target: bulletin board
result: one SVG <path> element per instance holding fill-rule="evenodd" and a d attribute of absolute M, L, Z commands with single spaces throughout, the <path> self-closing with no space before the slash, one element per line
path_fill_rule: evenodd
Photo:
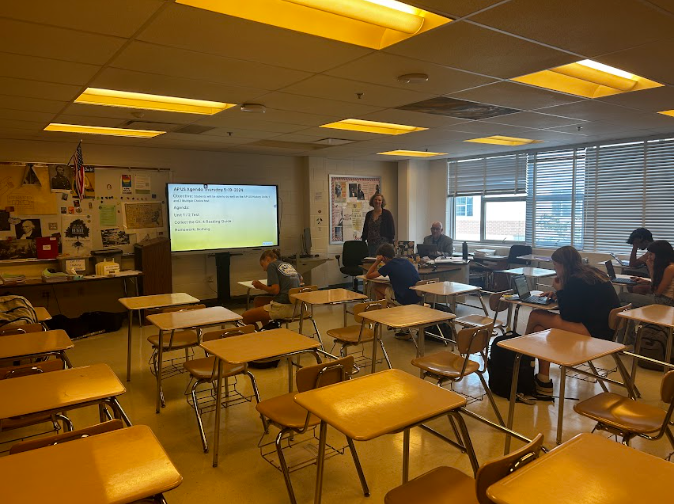
<path fill-rule="evenodd" d="M 168 237 L 166 207 L 166 184 L 171 181 L 171 172 L 166 169 L 151 169 L 104 166 L 85 166 L 85 193 L 80 199 L 73 189 L 74 168 L 65 164 L 23 163 L 0 163 L 0 262 L 39 258 L 36 238 L 54 236 L 59 238 L 59 256 L 89 256 L 91 251 L 114 247 L 131 254 L 135 244 L 144 240 L 164 236 Z"/>
<path fill-rule="evenodd" d="M 369 200 L 376 193 L 381 193 L 381 177 L 367 176 L 329 175 L 330 199 L 330 244 L 341 244 L 345 241 L 354 240 L 360 240 L 365 216 L 370 209 Z"/>

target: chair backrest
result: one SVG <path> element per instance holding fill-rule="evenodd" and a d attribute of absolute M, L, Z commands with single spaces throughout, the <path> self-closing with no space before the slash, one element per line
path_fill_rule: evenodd
<path fill-rule="evenodd" d="M 224 329 L 223 330 L 211 331 L 203 334 L 202 338 L 202 342 L 215 340 L 229 337 L 234 336 L 247 334 L 255 332 L 255 325 L 250 324 L 248 325 Z"/>
<path fill-rule="evenodd" d="M 348 356 L 333 361 L 300 368 L 297 372 L 296 376 L 297 390 L 303 392 L 324 386 L 344 381 L 346 377 L 352 374 L 354 363 L 354 356 Z"/>
<path fill-rule="evenodd" d="M 356 266 L 360 265 L 363 261 L 364 258 L 368 256 L 368 248 L 366 242 L 359 240 L 354 240 L 350 241 L 345 241 L 343 245 L 342 258 L 342 263 L 344 267 Z"/>
<path fill-rule="evenodd" d="M 44 331 L 44 327 L 38 323 L 31 324 L 26 324 L 20 325 L 14 324 L 10 324 L 3 326 L 0 330 L 0 336 L 4 336 Z"/>
<path fill-rule="evenodd" d="M 510 294 L 514 291 L 511 290 L 507 290 L 503 291 L 494 293 L 489 296 L 489 305 L 490 309 L 496 313 L 506 310 L 510 305 L 509 303 L 502 299 L 505 294 Z"/>
<path fill-rule="evenodd" d="M 115 419 L 81 429 L 63 433 L 43 438 L 18 443 L 12 446 L 9 451 L 10 455 L 44 447 L 59 444 L 70 441 L 123 428 L 124 425 L 121 419 Z"/>
<path fill-rule="evenodd" d="M 626 324 L 626 319 L 618 316 L 619 313 L 632 309 L 632 304 L 629 304 L 615 308 L 609 313 L 608 324 L 613 331 L 617 331 L 625 322 Z"/>
<path fill-rule="evenodd" d="M 530 443 L 506 455 L 487 462 L 479 468 L 476 477 L 476 489 L 477 499 L 480 504 L 495 504 L 487 496 L 486 492 L 488 487 L 507 476 L 507 475 L 533 460 L 537 458 L 543 442 L 543 434 L 538 434 Z M 541 500 L 545 500 L 545 496 L 541 496 Z"/>
<path fill-rule="evenodd" d="M 167 307 L 161 308 L 161 313 L 167 313 L 185 311 L 195 310 L 202 309 L 206 308 L 206 305 L 202 304 L 197 304 L 195 305 L 187 305 L 181 306 Z"/>
<path fill-rule="evenodd" d="M 353 306 L 353 310 L 354 320 L 359 323 L 363 322 L 363 318 L 359 315 L 366 311 L 370 311 L 374 310 L 387 308 L 388 304 L 386 300 L 375 301 L 359 303 Z"/>
<path fill-rule="evenodd" d="M 661 384 L 661 400 L 666 403 L 671 403 L 674 399 L 674 370 L 670 370 L 672 371 L 667 372 L 663 378 Z"/>
<path fill-rule="evenodd" d="M 456 336 L 457 348 L 461 355 L 469 355 L 477 353 L 486 353 L 493 330 L 493 322 L 492 324 L 475 327 L 471 327 L 465 328 L 459 331 Z"/>
<path fill-rule="evenodd" d="M 532 247 L 528 245 L 512 245 L 509 251 L 508 258 L 508 262 L 522 262 L 522 260 L 516 259 L 520 256 L 532 254 Z"/>
<path fill-rule="evenodd" d="M 319 289 L 317 285 L 308 285 L 306 286 L 297 287 L 289 289 L 288 294 L 289 298 L 291 302 L 295 303 L 295 299 L 294 295 L 296 294 L 315 291 Z"/>
<path fill-rule="evenodd" d="M 0 380 L 20 377 L 30 375 L 56 371 L 64 369 L 64 361 L 59 358 L 33 363 L 0 368 Z"/>

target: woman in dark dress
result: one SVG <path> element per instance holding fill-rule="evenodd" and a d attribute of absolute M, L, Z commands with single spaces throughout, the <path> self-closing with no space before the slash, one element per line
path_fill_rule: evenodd
<path fill-rule="evenodd" d="M 370 198 L 369 205 L 374 208 L 366 214 L 361 239 L 367 242 L 369 256 L 374 257 L 380 245 L 387 243 L 394 244 L 395 228 L 392 213 L 384 208 L 386 205 L 386 200 L 382 194 L 376 193 Z"/>

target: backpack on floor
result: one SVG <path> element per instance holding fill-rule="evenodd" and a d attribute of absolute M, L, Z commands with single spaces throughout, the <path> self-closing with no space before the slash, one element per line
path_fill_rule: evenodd
<path fill-rule="evenodd" d="M 0 296 L 0 327 L 10 324 L 31 324 L 38 323 L 38 318 L 32 305 L 27 299 L 21 296 L 13 295 Z"/>
<path fill-rule="evenodd" d="M 488 383 L 490 388 L 494 394 L 506 398 L 510 397 L 513 370 L 515 358 L 515 353 L 502 347 L 498 346 L 498 342 L 520 336 L 516 332 L 510 331 L 504 335 L 498 336 L 492 341 L 487 364 L 487 368 L 489 376 Z M 529 396 L 536 396 L 536 391 L 534 377 L 534 358 L 524 355 L 520 359 L 520 367 L 517 388 L 517 392 Z"/>
<path fill-rule="evenodd" d="M 645 324 L 640 328 L 641 340 L 639 355 L 664 362 L 666 354 L 666 347 L 668 340 L 668 331 L 664 328 L 660 326 L 652 324 Z M 638 366 L 647 369 L 662 371 L 664 366 L 640 359 L 637 362 Z M 674 355 L 671 360 L 674 364 Z"/>

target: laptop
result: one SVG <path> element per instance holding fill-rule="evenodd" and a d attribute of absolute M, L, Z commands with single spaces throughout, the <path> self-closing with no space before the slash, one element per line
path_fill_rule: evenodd
<path fill-rule="evenodd" d="M 544 296 L 531 295 L 525 275 L 515 275 L 513 279 L 515 289 L 520 301 L 532 304 L 546 305 L 552 303 L 552 299 Z"/>
<path fill-rule="evenodd" d="M 609 255 L 615 259 L 621 266 L 629 266 L 629 260 L 622 260 L 614 253 L 610 253 Z"/>
<path fill-rule="evenodd" d="M 426 257 L 434 258 L 440 256 L 439 252 L 436 245 L 432 245 L 418 244 L 417 247 L 418 254 L 422 257 Z"/>
<path fill-rule="evenodd" d="M 604 262 L 608 275 L 612 283 L 630 285 L 636 285 L 637 282 L 629 278 L 617 278 L 612 262 L 613 261 L 609 260 Z"/>

